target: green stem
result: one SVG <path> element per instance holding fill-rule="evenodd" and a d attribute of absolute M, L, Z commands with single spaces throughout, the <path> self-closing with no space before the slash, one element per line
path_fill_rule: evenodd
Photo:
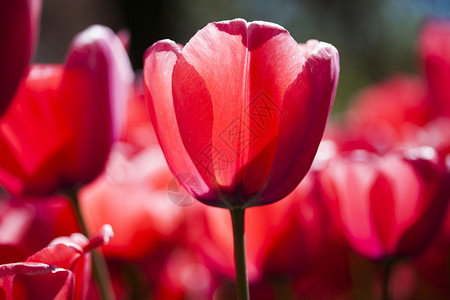
<path fill-rule="evenodd" d="M 237 294 L 239 300 L 249 300 L 249 292 L 247 272 L 246 266 L 245 245 L 244 223 L 245 209 L 243 208 L 232 208 L 230 210 L 232 222 L 234 243 L 234 252 L 235 266 L 236 276 Z"/>
<path fill-rule="evenodd" d="M 98 291 L 100 295 L 102 300 L 111 300 L 115 299 L 115 297 L 108 270 L 106 263 L 103 256 L 95 249 L 91 250 L 92 265 L 92 269 L 93 275 Z M 67 193 L 74 210 L 77 220 L 83 235 L 89 238 L 87 227 L 82 214 L 79 203 L 78 194 L 78 190 L 74 190 Z"/>
<path fill-rule="evenodd" d="M 383 262 L 382 279 L 382 299 L 385 300 L 389 300 L 391 299 L 389 293 L 389 282 L 392 269 L 393 265 L 393 259 L 389 258 L 388 258 Z"/>

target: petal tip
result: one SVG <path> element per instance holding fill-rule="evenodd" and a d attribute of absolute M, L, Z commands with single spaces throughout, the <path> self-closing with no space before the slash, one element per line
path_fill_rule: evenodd
<path fill-rule="evenodd" d="M 152 52 L 165 52 L 163 51 L 171 52 L 180 53 L 183 47 L 182 45 L 177 43 L 172 40 L 168 39 L 164 39 L 159 41 L 158 41 L 151 45 L 145 52 L 144 56 L 144 60 L 146 60 Z"/>
<path fill-rule="evenodd" d="M 315 54 L 323 58 L 329 59 L 332 58 L 337 58 L 338 56 L 338 50 L 332 44 L 325 42 L 319 42 L 316 46 L 311 54 L 313 55 Z"/>
<path fill-rule="evenodd" d="M 114 35 L 114 34 L 111 29 L 105 26 L 96 24 L 89 27 L 75 36 L 73 46 L 74 48 L 78 47 L 82 47 L 83 45 L 90 44 L 94 42 Z"/>

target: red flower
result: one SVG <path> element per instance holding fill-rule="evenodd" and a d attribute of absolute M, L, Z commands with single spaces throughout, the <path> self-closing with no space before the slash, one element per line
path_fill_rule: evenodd
<path fill-rule="evenodd" d="M 86 299 L 90 280 L 91 263 L 89 251 L 108 242 L 113 235 L 110 225 L 105 225 L 97 236 L 89 240 L 84 236 L 80 234 L 73 234 L 69 237 L 63 237 L 55 239 L 49 246 L 31 256 L 24 262 L 13 263 L 0 265 L 0 298 L 7 299 Z"/>
<path fill-rule="evenodd" d="M 9 109 L 0 120 L 0 183 L 10 192 L 16 194 L 42 194 L 51 193 L 56 190 L 91 181 L 102 170 L 109 153 L 111 145 L 117 138 L 124 119 L 125 102 L 134 76 L 126 53 L 119 39 L 107 27 L 93 26 L 76 36 L 73 41 L 64 66 L 48 65 L 35 65 L 22 83 Z"/>
<path fill-rule="evenodd" d="M 394 256 L 412 256 L 422 251 L 438 233 L 444 218 L 449 197 L 448 172 L 441 163 L 436 162 L 437 154 L 430 146 L 407 150 L 403 156 L 392 152 L 382 156 L 360 150 L 356 150 L 336 157 L 328 163 L 321 178 L 329 185 L 328 191 L 335 191 L 333 196 L 338 203 L 340 219 L 347 238 L 353 248 L 363 255 L 373 259 L 381 259 Z"/>
<path fill-rule="evenodd" d="M 2 69 L 0 73 L 0 116 L 2 115 L 12 100 L 21 79 L 26 73 L 31 55 L 34 49 L 34 45 L 37 38 L 42 0 L 15 0 L 13 1 L 0 1 L 0 23 L 2 42 L 0 49 L 0 65 Z"/>
<path fill-rule="evenodd" d="M 422 61 L 424 72 L 429 85 L 429 93 L 433 107 L 433 112 L 437 115 L 450 116 L 450 87 L 448 83 L 450 82 L 450 21 L 443 19 L 429 19 L 424 25 L 419 36 L 419 54 Z"/>
<path fill-rule="evenodd" d="M 230 208 L 234 206 L 246 207 L 271 203 L 281 199 L 291 192 L 308 171 L 321 138 L 334 96 L 339 72 L 338 52 L 331 44 L 311 40 L 305 45 L 298 45 L 285 29 L 275 24 L 263 22 L 247 22 L 241 19 L 209 24 L 195 35 L 183 48 L 172 41 L 164 40 L 156 43 L 147 51 L 144 68 L 144 81 L 152 122 L 170 168 L 189 193 L 199 200 L 209 205 Z M 191 178 L 191 174 L 195 179 L 184 183 L 182 178 Z"/>

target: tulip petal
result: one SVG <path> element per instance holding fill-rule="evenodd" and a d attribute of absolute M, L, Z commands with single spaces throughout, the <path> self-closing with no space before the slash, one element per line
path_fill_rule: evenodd
<path fill-rule="evenodd" d="M 215 189 L 211 183 L 202 179 L 205 173 L 202 174 L 192 160 L 190 153 L 188 152 L 180 135 L 180 130 L 176 124 L 178 121 L 174 106 L 172 77 L 174 69 L 180 55 L 180 47 L 172 41 L 164 40 L 153 45 L 147 52 L 145 60 L 144 75 L 144 80 L 146 88 L 146 96 L 148 101 L 149 113 L 162 149 L 173 173 L 190 193 L 203 201 L 213 200 L 217 200 L 217 196 L 214 193 Z M 181 122 L 187 121 L 189 115 L 182 117 L 179 109 L 177 113 Z M 187 181 L 186 178 L 195 178 L 195 181 Z M 192 152 L 195 148 L 189 148 Z M 183 66 L 176 67 L 182 69 Z M 184 66 L 188 67 L 183 61 Z M 177 100 L 181 102 L 182 98 Z M 173 149 L 177 149 L 176 153 Z"/>
<path fill-rule="evenodd" d="M 273 202 L 283 198 L 293 190 L 298 183 L 306 174 L 310 167 L 320 142 L 333 101 L 337 84 L 339 69 L 339 63 L 338 52 L 331 44 L 320 42 L 306 60 L 302 71 L 294 82 L 288 87 L 284 96 L 282 108 L 283 114 L 280 121 L 277 151 L 274 158 L 271 171 L 266 182 L 265 190 L 257 203 L 264 204 Z"/>
<path fill-rule="evenodd" d="M 405 189 L 401 198 L 399 196 L 401 203 L 397 209 L 400 216 L 399 232 L 397 250 L 400 254 L 415 255 L 423 251 L 426 247 L 440 231 L 441 226 L 444 221 L 450 197 L 450 171 L 447 166 L 438 164 L 437 154 L 433 148 L 427 147 L 412 149 L 413 155 L 410 152 L 402 162 L 410 166 L 412 170 L 403 173 L 410 176 L 403 176 L 395 182 L 400 190 Z M 389 162 L 386 162 L 386 172 L 392 172 L 392 168 L 388 169 Z"/>
<path fill-rule="evenodd" d="M 244 152 L 246 166 L 240 166 L 243 172 L 237 175 L 235 181 L 242 180 L 242 197 L 247 198 L 258 193 L 265 182 L 270 172 L 277 148 L 277 144 L 279 133 L 279 123 L 284 114 L 283 105 L 285 92 L 296 79 L 301 70 L 305 60 L 297 43 L 284 28 L 274 24 L 265 22 L 251 22 L 248 27 L 248 61 L 247 88 L 248 98 L 243 100 L 246 104 L 245 113 L 246 123 L 251 134 L 255 134 L 256 138 L 252 141 L 249 141 L 248 150 Z"/>
<path fill-rule="evenodd" d="M 358 251 L 372 258 L 379 258 L 386 252 L 379 238 L 376 226 L 371 213 L 370 200 L 370 191 L 372 186 L 379 176 L 376 166 L 377 157 L 368 156 L 368 153 L 358 151 L 353 153 L 351 157 L 337 157 L 333 162 L 332 160 L 327 168 L 329 174 L 333 179 L 337 199 L 339 199 L 339 209 L 344 231 L 350 244 Z"/>
<path fill-rule="evenodd" d="M 74 299 L 74 284 L 75 278 L 72 272 L 67 270 L 60 269 L 56 272 L 30 276 L 21 274 L 15 275 L 13 282 L 13 298 L 19 300 L 29 300 L 52 299 L 59 300 Z"/>
<path fill-rule="evenodd" d="M 246 89 L 246 77 L 248 70 L 248 52 L 246 47 L 247 39 L 247 24 L 245 20 L 238 19 L 227 22 L 217 23 L 211 23 L 197 33 L 185 46 L 181 51 L 186 60 L 195 70 L 204 81 L 214 107 L 213 115 L 212 132 L 199 131 L 195 132 L 196 136 L 192 143 L 196 143 L 195 139 L 205 140 L 209 138 L 210 144 L 208 148 L 195 147 L 200 151 L 191 154 L 194 160 L 198 160 L 203 164 L 209 165 L 210 170 L 218 185 L 225 187 L 232 186 L 234 175 L 241 164 L 241 147 L 246 146 L 241 141 L 240 131 L 246 132 L 244 121 L 239 117 L 245 109 Z M 202 105 L 194 100 L 193 107 Z M 198 119 L 193 122 L 204 121 Z M 230 132 L 238 134 L 230 135 Z M 187 135 L 183 140 L 188 139 Z M 206 156 L 202 152 L 206 152 Z"/>
<path fill-rule="evenodd" d="M 211 97 L 205 85 L 205 82 L 194 69 L 180 54 L 173 69 L 172 83 L 173 101 L 177 122 L 181 138 L 186 149 L 200 174 L 209 182 L 215 184 L 215 170 L 216 165 L 214 164 L 216 152 L 211 144 L 213 119 Z"/>
<path fill-rule="evenodd" d="M 74 263 L 83 253 L 83 251 L 81 247 L 75 244 L 67 245 L 62 243 L 51 246 L 49 246 L 39 251 L 28 258 L 25 262 L 44 262 L 48 264 L 54 265 L 66 269 L 71 269 Z"/>
<path fill-rule="evenodd" d="M 34 275 L 41 274 L 45 274 L 50 272 L 54 272 L 59 270 L 59 268 L 55 266 L 44 263 L 13 263 L 9 264 L 0 265 L 0 278 L 4 278 L 18 274 Z"/>
<path fill-rule="evenodd" d="M 423 195 L 421 183 L 411 164 L 401 158 L 400 156 L 391 154 L 383 157 L 380 161 L 380 167 L 383 174 L 390 183 L 395 201 L 395 206 L 384 204 L 385 216 L 375 215 L 373 216 L 382 223 L 389 223 L 391 237 L 389 243 L 386 243 L 388 251 L 394 251 L 398 240 L 404 233 L 405 230 L 417 222 L 417 218 L 422 214 L 423 205 L 426 199 Z M 386 201 L 390 196 L 380 196 L 385 194 L 382 192 L 379 197 L 381 202 Z M 393 210 L 394 216 L 389 217 L 389 209 Z"/>
<path fill-rule="evenodd" d="M 49 264 L 41 263 L 26 262 L 24 263 L 19 263 L 0 265 L 0 299 L 59 299 L 70 299 L 73 297 L 74 277 L 72 272 Z M 2 295 L 6 298 L 1 298 Z"/>
<path fill-rule="evenodd" d="M 390 254 L 395 250 L 396 234 L 393 230 L 396 220 L 395 216 L 396 210 L 394 196 L 394 192 L 389 180 L 384 176 L 380 174 L 373 183 L 373 184 L 370 190 L 369 203 L 367 203 L 371 212 L 373 223 L 377 234 L 385 254 Z"/>
<path fill-rule="evenodd" d="M 83 235 L 79 233 L 75 233 L 68 237 L 60 237 L 51 242 L 49 246 L 29 257 L 26 262 L 45 262 L 71 271 L 74 276 L 73 280 L 75 287 L 74 293 L 76 299 L 85 299 L 88 289 L 91 271 L 91 257 L 89 251 L 96 247 L 108 242 L 113 235 L 111 227 L 109 225 L 105 225 L 95 237 L 89 240 Z"/>

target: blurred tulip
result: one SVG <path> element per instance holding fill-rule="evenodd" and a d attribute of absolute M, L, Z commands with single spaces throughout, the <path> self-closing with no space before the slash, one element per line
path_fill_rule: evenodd
<path fill-rule="evenodd" d="M 344 117 L 345 126 L 346 128 L 344 133 L 346 146 L 343 148 L 351 148 L 351 145 L 360 147 L 364 142 L 370 147 L 363 147 L 369 150 L 371 146 L 377 152 L 385 152 L 394 148 L 420 126 L 424 125 L 432 118 L 426 97 L 426 82 L 420 78 L 404 75 L 396 75 L 378 84 L 366 88 L 356 96 L 352 104 Z"/>
<path fill-rule="evenodd" d="M 448 172 L 441 163 L 437 162 L 438 155 L 430 146 L 406 150 L 403 156 L 392 152 L 382 156 L 358 150 L 338 156 L 329 162 L 322 177 L 330 183 L 339 207 L 339 216 L 348 240 L 357 252 L 372 259 L 382 259 L 390 257 L 412 256 L 421 252 L 438 233 L 444 218 L 449 198 Z"/>
<path fill-rule="evenodd" d="M 189 193 L 206 204 L 221 207 L 246 207 L 272 203 L 288 195 L 298 184 L 308 171 L 320 141 L 335 93 L 339 70 L 338 52 L 331 44 L 311 40 L 306 45 L 298 45 L 286 30 L 278 25 L 265 22 L 247 22 L 241 18 L 229 21 L 211 23 L 201 30 L 183 47 L 170 40 L 159 41 L 147 50 L 144 66 L 144 84 L 152 122 L 170 168 Z M 182 180 L 187 173 L 196 179 L 189 182 Z"/>
<path fill-rule="evenodd" d="M 445 162 L 450 169 L 450 118 L 444 117 L 437 117 L 422 128 L 417 131 L 416 135 L 412 136 L 408 143 L 415 146 L 428 146 L 436 149 L 437 153 L 441 160 Z M 442 228 L 441 239 L 446 241 L 446 245 L 450 246 L 450 205 L 448 205 L 446 217 Z"/>
<path fill-rule="evenodd" d="M 0 202 L 0 264 L 8 263 L 25 260 L 30 255 L 46 246 L 50 241 L 59 236 L 68 235 L 79 230 L 77 225 L 75 216 L 69 203 L 65 198 L 57 196 L 41 201 L 29 198 L 11 199 L 2 199 Z"/>
<path fill-rule="evenodd" d="M 121 140 L 136 148 L 136 152 L 150 146 L 158 145 L 158 142 L 153 127 L 149 118 L 147 106 L 145 99 L 142 83 L 138 78 L 128 103 L 126 123 L 122 139 Z"/>
<path fill-rule="evenodd" d="M 418 41 L 419 53 L 422 65 L 429 87 L 429 94 L 434 114 L 437 116 L 443 116 L 450 117 L 450 85 L 448 84 L 450 81 L 450 20 L 442 19 L 429 19 L 422 26 Z"/>
<path fill-rule="evenodd" d="M 68 188 L 91 181 L 102 171 L 113 141 L 117 139 L 124 121 L 126 102 L 134 75 L 126 53 L 120 41 L 110 29 L 97 25 L 89 28 L 74 38 L 64 66 L 56 65 L 35 65 L 21 84 L 12 104 L 0 120 L 0 182 L 6 190 L 14 194 L 49 194 L 61 189 Z"/>
<path fill-rule="evenodd" d="M 394 130 L 400 131 L 402 126 L 410 123 L 415 124 L 420 126 L 425 124 L 430 118 L 426 105 L 426 84 L 421 78 L 400 74 L 398 74 L 380 83 L 365 89 L 356 97 L 353 105 L 347 113 L 359 124 L 364 125 L 378 122 L 383 123 L 387 123 L 392 126 Z"/>
<path fill-rule="evenodd" d="M 107 243 L 113 234 L 110 226 L 105 225 L 98 235 L 89 240 L 84 236 L 80 234 L 73 234 L 69 237 L 61 237 L 56 239 L 47 247 L 30 256 L 26 261 L 0 265 L 0 296 L 4 299 L 73 299 L 79 300 L 86 299 L 90 280 L 90 274 L 91 264 L 89 251 L 95 248 Z"/>
<path fill-rule="evenodd" d="M 153 299 L 158 300 L 174 300 L 195 299 L 199 300 L 204 299 L 213 299 L 212 294 L 214 285 L 212 276 L 209 270 L 189 251 L 178 249 L 176 249 L 169 257 L 158 279 L 156 286 L 156 290 Z"/>
<path fill-rule="evenodd" d="M 151 254 L 153 250 L 161 244 L 175 238 L 184 218 L 185 211 L 169 200 L 167 188 L 170 181 L 173 177 L 168 168 L 161 150 L 157 146 L 147 148 L 137 153 L 130 153 L 131 149 L 125 143 L 115 144 L 104 174 L 80 191 L 80 205 L 90 232 L 96 232 L 105 223 L 111 224 L 115 232 L 115 238 L 103 249 L 106 256 L 133 259 L 139 259 Z"/>
<path fill-rule="evenodd" d="M 423 146 L 428 146 L 434 148 L 437 152 L 439 156 L 442 160 L 445 160 L 447 155 L 450 154 L 450 118 L 443 117 L 439 117 L 434 119 L 428 123 L 419 130 L 407 142 L 412 145 Z"/>
<path fill-rule="evenodd" d="M 27 72 L 30 59 L 34 50 L 37 39 L 42 2 L 42 0 L 16 0 L 12 1 L 0 1 L 0 23 L 2 42 L 2 47 L 0 47 L 0 64 L 1 68 L 0 77 L 0 116 L 3 114 L 12 100 L 22 78 Z"/>

